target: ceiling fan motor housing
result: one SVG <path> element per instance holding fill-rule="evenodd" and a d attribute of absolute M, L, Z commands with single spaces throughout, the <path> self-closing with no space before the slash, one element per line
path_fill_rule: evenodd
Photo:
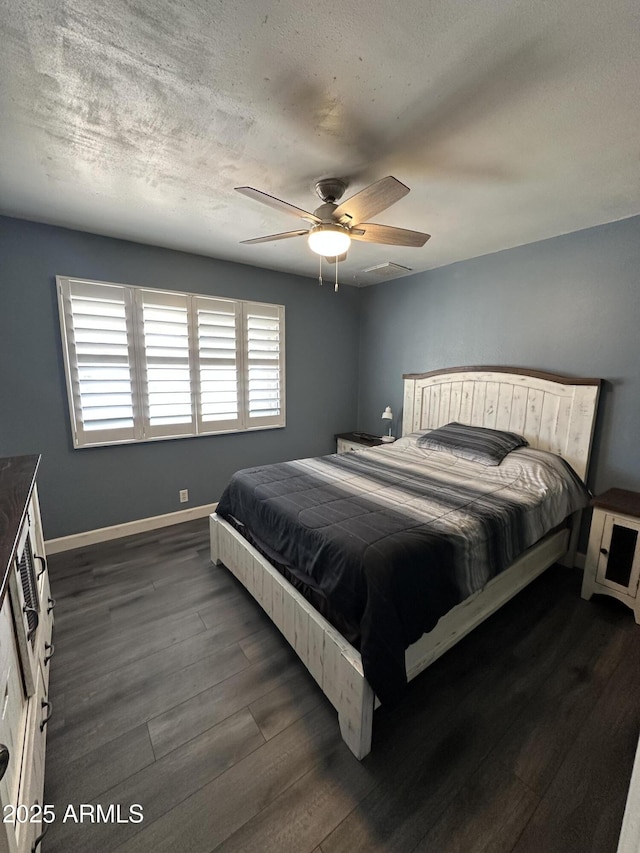
<path fill-rule="evenodd" d="M 315 190 L 320 199 L 324 202 L 334 202 L 340 198 L 344 193 L 347 187 L 347 183 L 341 179 L 337 178 L 326 178 L 318 180 L 315 184 Z"/>
<path fill-rule="evenodd" d="M 323 223 L 332 223 L 335 221 L 333 217 L 333 211 L 339 206 L 332 202 L 326 202 L 319 206 L 314 212 L 315 216 L 322 220 Z"/>

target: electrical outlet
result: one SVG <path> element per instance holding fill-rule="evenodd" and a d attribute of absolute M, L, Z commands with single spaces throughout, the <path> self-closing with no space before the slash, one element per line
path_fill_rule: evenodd
<path fill-rule="evenodd" d="M 189 496 L 188 489 L 184 489 L 179 491 L 179 499 L 181 503 L 188 502 L 189 498 Z"/>

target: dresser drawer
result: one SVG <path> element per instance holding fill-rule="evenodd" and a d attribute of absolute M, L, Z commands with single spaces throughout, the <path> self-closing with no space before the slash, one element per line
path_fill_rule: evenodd
<path fill-rule="evenodd" d="M 354 441 L 350 441 L 343 439 L 337 439 L 337 453 L 345 453 L 351 451 L 355 451 L 365 449 L 369 446 L 364 444 L 359 444 Z"/>
<path fill-rule="evenodd" d="M 14 826 L 18 851 L 29 853 L 35 840 L 46 828 L 46 824 L 42 823 L 42 815 L 39 807 L 43 807 L 44 787 L 44 773 L 46 730 L 46 720 L 51 710 L 47 702 L 46 687 L 42 667 L 38 667 L 36 691 L 29 701 L 27 720 L 27 738 L 25 744 L 18 802 L 21 811 L 19 820 Z M 29 819 L 24 821 L 24 815 L 28 815 Z"/>
<path fill-rule="evenodd" d="M 29 703 L 24 691 L 11 605 L 7 595 L 0 613 L 0 743 L 8 749 L 8 761 L 4 775 L 0 781 L 0 791 L 2 803 L 16 806 L 18 802 Z"/>

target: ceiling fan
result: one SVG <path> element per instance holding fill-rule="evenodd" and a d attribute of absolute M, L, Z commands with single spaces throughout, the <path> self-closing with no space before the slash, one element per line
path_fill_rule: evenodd
<path fill-rule="evenodd" d="M 388 176 L 370 185 L 340 204 L 336 203 L 347 188 L 346 182 L 337 178 L 318 179 L 314 189 L 323 203 L 312 213 L 304 210 L 252 187 L 236 187 L 237 191 L 268 206 L 303 219 L 311 224 L 310 228 L 292 231 L 241 241 L 245 244 L 256 244 L 307 235 L 309 247 L 317 254 L 332 262 L 344 260 L 352 239 L 367 242 L 397 246 L 422 247 L 431 235 L 420 232 L 389 226 L 371 223 L 367 220 L 389 207 L 410 192 L 409 188 L 392 176 Z"/>

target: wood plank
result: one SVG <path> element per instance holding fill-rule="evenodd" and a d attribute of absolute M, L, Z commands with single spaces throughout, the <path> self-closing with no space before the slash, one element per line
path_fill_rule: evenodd
<path fill-rule="evenodd" d="M 580 730 L 574 744 L 547 790 L 536 812 L 514 848 L 514 853 L 538 853 L 541 849 L 552 853 L 615 853 L 623 815 L 625 796 L 631 772 L 640 721 L 640 643 L 636 641 L 629 644 L 627 652 L 614 672 L 587 722 Z"/>
<path fill-rule="evenodd" d="M 511 410 L 511 415 L 509 423 L 509 430 L 519 434 L 524 434 L 526 427 L 526 419 L 528 391 L 521 385 L 514 385 L 513 387 Z"/>
<path fill-rule="evenodd" d="M 403 395 L 403 434 L 415 431 L 416 427 L 415 425 L 417 416 L 416 407 L 415 383 L 408 382 L 404 384 Z"/>
<path fill-rule="evenodd" d="M 181 749 L 130 775 L 118 784 L 102 791 L 101 795 L 84 801 L 101 804 L 106 811 L 111 803 L 119 804 L 124 815 L 133 803 L 143 805 L 144 824 L 111 822 L 99 824 L 92 828 L 92 849 L 108 853 L 137 834 L 143 826 L 155 820 L 256 750 L 265 742 L 249 711 L 243 709 L 189 742 Z M 86 826 L 69 822 L 56 827 L 47 838 L 47 853 L 84 853 L 87 849 Z"/>
<path fill-rule="evenodd" d="M 460 421 L 461 419 L 460 415 L 463 397 L 463 382 L 451 382 L 451 392 L 449 412 L 449 421 Z"/>
<path fill-rule="evenodd" d="M 432 429 L 441 425 L 440 419 L 440 400 L 442 391 L 442 387 L 439 385 L 435 385 L 430 388 L 427 428 Z"/>
<path fill-rule="evenodd" d="M 341 690 L 341 653 L 339 648 L 335 644 L 329 643 L 325 643 L 323 651 L 322 689 L 325 694 L 335 707 L 340 702 Z"/>
<path fill-rule="evenodd" d="M 255 633 L 239 641 L 240 646 L 247 657 L 252 663 L 258 661 L 264 661 L 270 658 L 276 653 L 286 656 L 288 655 L 290 659 L 294 659 L 295 653 L 279 630 L 273 625 L 269 624 Z"/>
<path fill-rule="evenodd" d="M 544 392 L 537 389 L 530 388 L 527 397 L 527 408 L 526 415 L 525 432 L 531 446 L 535 448 L 539 447 L 539 434 L 542 415 L 542 409 L 544 398 Z"/>
<path fill-rule="evenodd" d="M 56 672 L 56 688 L 66 690 L 86 680 L 96 678 L 118 670 L 122 667 L 181 643 L 185 640 L 206 631 L 205 627 L 199 619 L 190 614 L 179 616 L 162 620 L 151 626 L 147 625 L 141 626 L 128 634 L 121 630 L 116 633 L 105 632 L 101 642 L 97 640 L 96 644 L 84 643 L 70 645 L 59 640 L 56 620 L 56 654 L 51 662 L 52 672 Z"/>
<path fill-rule="evenodd" d="M 255 720 L 264 738 L 268 740 L 278 734 L 294 722 L 304 716 L 319 704 L 328 701 L 318 686 L 307 672 L 302 671 L 294 674 L 292 677 L 249 705 L 249 709 Z"/>
<path fill-rule="evenodd" d="M 261 812 L 247 822 L 217 848 L 222 853 L 282 853 L 286 851 L 305 853 L 314 849 L 320 840 L 351 811 L 352 803 L 360 800 L 375 784 L 374 778 L 363 765 L 356 761 L 341 743 L 321 762 L 270 802 Z M 300 809 L 300 803 L 305 803 L 304 809 Z"/>
<path fill-rule="evenodd" d="M 594 423 L 589 414 L 597 404 L 599 393 L 599 388 L 581 387 L 575 387 L 570 422 L 566 445 L 565 457 L 581 477 L 585 480 L 588 467 L 589 459 L 594 430 Z"/>
<path fill-rule="evenodd" d="M 96 601 L 89 607 L 78 608 L 72 603 L 66 603 L 64 597 L 58 591 L 55 579 L 51 577 L 51 588 L 52 594 L 56 601 L 56 608 L 55 617 L 57 634 L 64 635 L 67 631 L 67 626 L 70 621 L 73 625 L 74 637 L 80 629 L 83 633 L 83 637 L 100 634 L 108 627 L 112 627 L 112 612 L 120 606 L 125 606 L 132 602 L 147 600 L 154 591 L 153 585 L 148 583 L 137 585 L 133 588 L 120 589 L 111 597 Z"/>
<path fill-rule="evenodd" d="M 559 401 L 559 407 L 554 432 L 550 439 L 550 451 L 562 456 L 566 458 L 567 442 L 567 437 L 569 433 L 572 399 L 568 397 L 562 397 Z"/>
<path fill-rule="evenodd" d="M 219 579 L 213 571 L 210 575 L 176 585 L 178 586 L 163 585 L 149 594 L 132 599 L 110 608 L 113 625 L 121 625 L 134 623 L 138 625 L 147 621 L 156 621 L 162 617 L 174 614 L 178 608 L 183 613 L 191 612 L 195 613 L 209 604 L 215 602 L 221 591 L 221 586 L 226 587 L 226 581 Z"/>
<path fill-rule="evenodd" d="M 314 620 L 310 618 L 308 621 L 308 634 L 309 654 L 307 666 L 311 675 L 319 685 L 323 684 L 324 653 L 325 643 L 325 633 L 321 626 Z"/>
<path fill-rule="evenodd" d="M 197 615 L 207 629 L 214 630 L 220 625 L 239 624 L 245 623 L 258 624 L 260 630 L 272 623 L 261 609 L 256 607 L 255 602 L 245 590 L 234 582 L 234 586 L 222 591 L 213 603 L 197 610 Z"/>
<path fill-rule="evenodd" d="M 499 386 L 496 423 L 495 428 L 500 430 L 511 431 L 511 422 L 513 402 L 514 385 L 504 383 Z"/>
<path fill-rule="evenodd" d="M 169 707 L 165 710 L 158 708 L 159 712 L 147 721 L 156 757 L 161 757 L 272 690 L 299 671 L 299 662 L 294 659 L 283 659 L 282 655 L 276 653 L 270 660 L 244 667 L 225 678 L 220 678 L 209 687 L 204 683 L 197 690 L 181 695 L 180 691 L 175 691 L 173 703 L 165 702 Z"/>
<path fill-rule="evenodd" d="M 485 400 L 486 392 L 486 382 L 479 382 L 475 383 L 473 400 L 472 405 L 471 423 L 480 426 L 484 425 Z"/>
<path fill-rule="evenodd" d="M 594 707 L 621 658 L 627 654 L 629 646 L 635 639 L 630 632 L 621 631 L 612 636 L 607 630 L 595 630 L 585 633 L 579 645 L 567 661 L 560 661 L 558 666 L 533 695 L 525 711 L 515 718 L 496 747 L 495 753 L 504 765 L 517 775 L 531 790 L 541 795 L 546 791 Z M 568 614 L 568 630 L 574 630 L 575 617 Z M 596 624 L 606 611 L 603 607 L 593 618 Z"/>
<path fill-rule="evenodd" d="M 143 724 L 71 761 L 66 760 L 65 752 L 54 747 L 49 748 L 46 761 L 46 779 L 45 802 L 66 803 L 78 802 L 78 793 L 82 792 L 83 801 L 88 802 L 144 768 L 154 763 L 155 759 L 147 727 Z"/>
<path fill-rule="evenodd" d="M 166 713 L 189 697 L 193 697 L 249 667 L 249 662 L 238 645 L 234 644 L 180 670 L 174 671 L 159 679 L 152 675 L 138 682 L 135 690 L 107 688 L 96 692 L 80 707 L 67 707 L 65 711 L 66 727 L 65 732 L 50 738 L 49 748 L 62 750 L 71 761 L 160 714 Z"/>
<path fill-rule="evenodd" d="M 445 424 L 451 421 L 450 411 L 451 399 L 451 383 L 444 383 L 441 387 L 438 420 L 440 424 Z"/>
<path fill-rule="evenodd" d="M 513 774 L 508 772 L 497 762 L 486 761 L 452 799 L 442 815 L 427 834 L 415 847 L 415 853 L 485 853 L 489 850 L 493 853 L 510 853 L 539 802 L 539 798 Z"/>
<path fill-rule="evenodd" d="M 500 385 L 495 382 L 487 382 L 486 387 L 484 411 L 483 422 L 483 426 L 490 428 L 496 428 L 496 423 L 498 414 Z"/>
<path fill-rule="evenodd" d="M 284 592 L 282 586 L 274 583 L 272 586 L 272 617 L 273 623 L 277 626 L 283 624 Z"/>
<path fill-rule="evenodd" d="M 463 390 L 460 410 L 459 415 L 459 421 L 466 424 L 471 423 L 474 389 L 474 383 L 467 381 L 463 381 L 462 386 Z"/>
<path fill-rule="evenodd" d="M 331 754 L 338 748 L 354 765 L 358 764 L 341 742 L 335 724 L 335 714 L 326 704 L 322 704 L 234 766 L 153 822 L 145 825 L 143 830 L 119 848 L 119 853 L 182 853 L 209 853 L 264 808 L 280 794 L 311 770 L 323 755 Z"/>
<path fill-rule="evenodd" d="M 309 616 L 308 611 L 299 606 L 295 611 L 294 618 L 294 639 L 293 646 L 299 658 L 308 666 L 309 660 Z"/>
<path fill-rule="evenodd" d="M 235 653 L 235 645 L 244 639 L 249 639 L 260 623 L 246 623 L 243 619 L 237 622 L 230 618 L 228 623 L 219 625 L 150 655 L 141 656 L 102 675 L 88 670 L 85 677 L 79 679 L 67 688 L 66 699 L 73 709 L 70 721 L 77 718 L 88 707 L 94 707 L 108 696 L 114 696 L 125 692 L 133 694 L 143 689 L 151 678 L 163 679 L 194 664 L 201 664 L 212 655 L 212 649 L 219 649 L 222 654 Z M 241 645 L 243 656 L 236 655 L 242 664 L 249 665 Z"/>
<path fill-rule="evenodd" d="M 560 397 L 545 393 L 543 399 L 541 419 L 540 423 L 539 444 L 540 449 L 551 451 L 555 443 L 554 439 L 557 434 L 558 426 L 558 420 L 560 409 Z"/>

